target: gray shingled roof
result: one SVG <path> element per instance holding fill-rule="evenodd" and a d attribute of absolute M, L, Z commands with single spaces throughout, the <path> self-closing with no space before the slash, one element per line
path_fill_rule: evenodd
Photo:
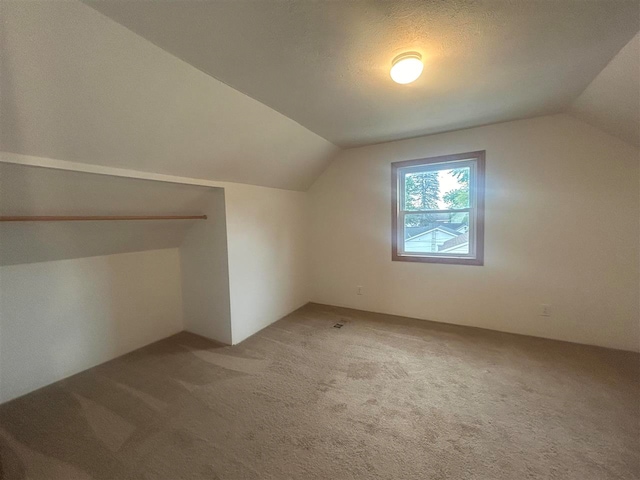
<path fill-rule="evenodd" d="M 468 232 L 464 233 L 446 241 L 441 245 L 440 244 L 439 250 L 443 250 L 451 248 L 469 242 L 469 237 Z"/>

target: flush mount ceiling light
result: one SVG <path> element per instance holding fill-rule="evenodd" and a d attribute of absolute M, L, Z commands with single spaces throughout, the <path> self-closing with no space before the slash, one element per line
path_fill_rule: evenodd
<path fill-rule="evenodd" d="M 419 78 L 423 70 L 422 56 L 416 52 L 406 52 L 395 57 L 392 63 L 390 74 L 391 78 L 397 83 L 402 84 L 407 84 L 412 82 Z"/>

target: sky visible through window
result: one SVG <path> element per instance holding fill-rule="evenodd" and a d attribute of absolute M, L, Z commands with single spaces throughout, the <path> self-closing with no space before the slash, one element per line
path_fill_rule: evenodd
<path fill-rule="evenodd" d="M 440 190 L 437 203 L 439 209 L 445 209 L 449 208 L 443 197 L 449 192 L 454 191 L 463 187 L 456 176 L 454 176 L 452 170 L 440 170 L 438 173 L 438 177 Z"/>
<path fill-rule="evenodd" d="M 405 209 L 410 210 L 421 210 L 438 209 L 442 210 L 454 208 L 467 208 L 469 200 L 468 196 L 469 190 L 469 167 L 464 167 L 455 169 L 446 169 L 428 172 L 407 173 L 405 177 Z"/>
<path fill-rule="evenodd" d="M 406 213 L 404 217 L 404 251 L 414 253 L 469 254 L 469 247 L 468 229 L 470 213 L 466 212 L 448 213 Z M 469 208 L 469 166 L 460 168 L 410 173 L 405 176 L 405 203 L 407 211 L 436 209 L 443 210 L 465 208 Z"/>

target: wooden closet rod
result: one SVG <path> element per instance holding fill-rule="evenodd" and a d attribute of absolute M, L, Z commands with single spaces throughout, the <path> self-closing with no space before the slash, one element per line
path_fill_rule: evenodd
<path fill-rule="evenodd" d="M 166 216 L 0 216 L 0 222 L 35 222 L 68 221 L 110 221 L 133 220 L 207 220 L 207 215 L 168 215 Z"/>

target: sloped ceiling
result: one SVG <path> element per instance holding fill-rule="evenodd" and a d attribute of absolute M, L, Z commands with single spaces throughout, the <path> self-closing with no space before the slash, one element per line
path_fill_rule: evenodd
<path fill-rule="evenodd" d="M 340 146 L 350 146 L 380 142 L 565 110 L 640 27 L 637 0 L 540 2 L 498 1 L 317 2 L 294 0 L 254 2 L 123 2 L 106 0 L 84 4 L 76 0 L 61 2 L 0 0 L 0 151 L 194 178 L 243 183 L 305 191 L 323 170 Z M 426 71 L 417 83 L 400 87 L 389 80 L 390 59 L 407 48 L 422 52 L 426 60 Z M 589 88 L 576 104 L 576 110 L 596 125 L 598 115 L 585 113 Z M 629 121 L 626 113 L 623 119 L 608 120 L 618 134 Z M 621 95 L 615 101 L 605 98 L 600 104 L 624 103 Z"/>
<path fill-rule="evenodd" d="M 47 215 L 192 215 L 209 214 L 208 207 L 216 188 L 158 182 L 19 165 L 0 163 L 0 216 Z M 8 265 L 177 247 L 181 245 L 187 231 L 197 222 L 216 222 L 221 220 L 211 217 L 206 220 L 36 222 L 0 222 L 0 265 Z"/>
<path fill-rule="evenodd" d="M 637 0 L 498 0 L 307 1 L 299 0 L 162 2 L 99 0 L 87 4 L 194 66 L 284 114 L 337 145 L 349 147 L 564 111 L 640 28 L 640 5 Z M 424 74 L 416 83 L 404 86 L 393 84 L 388 73 L 394 55 L 409 50 L 419 50 L 427 60 Z"/>
<path fill-rule="evenodd" d="M 619 52 L 576 100 L 569 111 L 573 115 L 595 126 L 640 148 L 640 32 Z"/>
<path fill-rule="evenodd" d="M 334 145 L 281 114 L 235 90 L 170 54 L 96 11 L 77 1 L 57 2 L 1 1 L 0 6 L 0 151 L 197 178 L 244 183 L 305 191 L 323 169 L 336 149 Z"/>

